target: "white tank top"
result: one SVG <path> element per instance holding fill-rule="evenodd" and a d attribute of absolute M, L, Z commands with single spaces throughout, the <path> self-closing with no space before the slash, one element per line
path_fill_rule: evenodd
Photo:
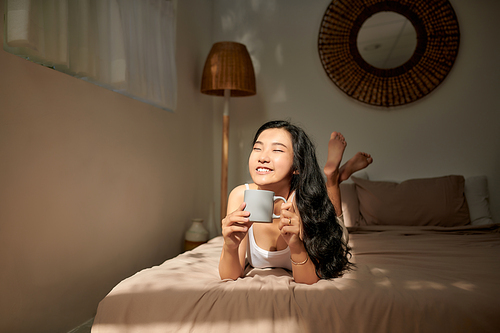
<path fill-rule="evenodd" d="M 279 267 L 287 269 L 291 271 L 292 269 L 292 265 L 290 259 L 291 252 L 289 246 L 285 249 L 277 251 L 268 251 L 261 248 L 256 244 L 253 232 L 253 226 L 251 226 L 248 232 L 249 239 L 247 247 L 247 258 L 250 265 L 256 268 Z"/>
<path fill-rule="evenodd" d="M 289 247 L 282 250 L 276 251 L 268 251 L 261 248 L 257 245 L 254 236 L 253 229 L 253 225 L 249 228 L 248 234 L 247 257 L 249 264 L 255 268 L 279 267 L 287 269 L 291 271 L 292 269 L 292 265 L 290 259 L 291 252 Z M 249 188 L 248 184 L 245 184 L 247 189 Z"/>

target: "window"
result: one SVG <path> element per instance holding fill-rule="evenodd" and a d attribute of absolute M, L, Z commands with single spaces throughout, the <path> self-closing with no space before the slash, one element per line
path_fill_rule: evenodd
<path fill-rule="evenodd" d="M 167 110 L 174 110 L 176 105 L 175 27 L 176 21 L 175 0 L 6 0 L 6 15 L 4 43 L 4 50 L 32 61 Z"/>

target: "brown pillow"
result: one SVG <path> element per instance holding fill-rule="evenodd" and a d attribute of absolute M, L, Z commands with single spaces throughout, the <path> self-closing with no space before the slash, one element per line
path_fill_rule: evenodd
<path fill-rule="evenodd" d="M 372 181 L 352 177 L 356 187 L 361 215 L 367 225 L 398 225 L 421 226 L 444 226 L 449 227 L 466 225 L 470 223 L 469 211 L 464 193 L 464 176 L 445 176 L 444 177 L 408 180 L 401 183 Z"/>

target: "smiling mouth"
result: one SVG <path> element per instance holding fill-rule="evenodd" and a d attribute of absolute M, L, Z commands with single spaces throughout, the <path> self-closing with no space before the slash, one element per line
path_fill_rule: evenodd
<path fill-rule="evenodd" d="M 255 170 L 259 173 L 270 173 L 272 170 L 268 168 L 260 167 Z"/>

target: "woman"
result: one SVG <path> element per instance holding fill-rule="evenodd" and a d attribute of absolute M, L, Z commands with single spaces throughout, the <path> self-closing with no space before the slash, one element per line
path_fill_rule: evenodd
<path fill-rule="evenodd" d="M 337 220 L 342 214 L 339 184 L 350 177 L 352 173 L 364 168 L 372 162 L 371 156 L 365 153 L 358 153 L 344 165 L 339 168 L 346 143 L 343 136 L 336 132 L 332 133 L 329 143 L 327 162 L 323 171 L 327 179 L 326 184 L 316 159 L 315 147 L 302 129 L 286 121 L 272 121 L 263 125 L 256 133 L 249 159 L 249 170 L 254 184 L 237 186 L 229 195 L 227 215 L 222 221 L 222 231 L 224 242 L 219 265 L 219 272 L 222 279 L 236 279 L 244 275 L 246 256 L 253 267 L 280 267 L 291 269 L 295 282 L 311 284 L 321 279 L 330 279 L 341 275 L 352 266 L 348 259 L 350 255 L 344 228 Z M 245 211 L 244 192 L 247 188 L 273 191 L 275 195 L 287 198 L 287 203 L 282 204 L 280 218 L 270 223 L 253 223 L 249 221 L 249 213 Z"/>

